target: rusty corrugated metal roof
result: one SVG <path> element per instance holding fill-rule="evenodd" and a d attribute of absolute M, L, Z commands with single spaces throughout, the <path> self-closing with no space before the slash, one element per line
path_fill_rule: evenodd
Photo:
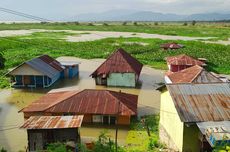
<path fill-rule="evenodd" d="M 162 43 L 161 48 L 168 49 L 179 49 L 185 46 L 183 46 L 183 45 L 175 43 L 165 43 L 167 44 L 163 44 Z"/>
<path fill-rule="evenodd" d="M 208 84 L 168 84 L 167 87 L 169 91 L 175 106 L 182 122 L 194 122 L 217 121 L 229 121 L 230 119 L 230 84 L 228 83 L 212 83 Z"/>
<path fill-rule="evenodd" d="M 200 83 L 217 82 L 222 82 L 221 80 L 209 72 L 207 71 L 203 68 L 197 65 L 196 65 L 189 68 L 182 70 L 178 72 L 173 73 L 173 72 L 168 73 L 167 76 L 171 81 L 173 83 Z"/>
<path fill-rule="evenodd" d="M 83 118 L 83 115 L 76 115 L 74 116 L 32 116 L 28 119 L 25 122 L 20 128 L 31 129 L 59 129 L 72 128 L 76 128 L 81 127 L 82 122 Z"/>
<path fill-rule="evenodd" d="M 43 55 L 39 57 L 39 58 L 54 68 L 59 71 L 62 71 L 63 69 L 60 63 L 61 62 L 59 62 L 53 58 L 47 55 Z"/>
<path fill-rule="evenodd" d="M 135 73 L 139 76 L 141 72 L 143 65 L 139 61 L 132 57 L 132 56 L 122 49 L 118 49 L 118 50 L 114 52 L 111 56 L 107 58 L 107 60 L 98 67 L 91 75 L 94 77 L 101 75 L 106 75 L 112 73 Z"/>
<path fill-rule="evenodd" d="M 111 91 L 107 90 L 93 90 L 87 89 L 80 92 L 76 92 L 72 91 L 64 92 L 49 93 L 30 105 L 22 110 L 24 112 L 40 112 L 61 113 L 65 113 L 88 114 L 104 114 L 113 115 L 117 114 L 118 110 L 118 106 L 120 102 L 120 104 L 119 111 L 120 115 L 136 115 L 137 113 L 137 104 L 138 96 L 136 95 L 129 94 L 118 92 Z"/>
<path fill-rule="evenodd" d="M 79 92 L 77 91 L 61 91 L 63 92 L 53 93 L 48 93 L 37 100 L 33 102 L 28 106 L 24 108 L 21 110 L 19 111 L 22 112 L 42 112 L 46 110 L 47 108 L 51 107 L 60 102 L 76 94 L 77 93 Z"/>
<path fill-rule="evenodd" d="M 196 65 L 203 66 L 206 64 L 190 56 L 184 54 L 180 54 L 182 55 L 167 57 L 166 60 L 168 65 L 189 65 L 187 66 Z"/>

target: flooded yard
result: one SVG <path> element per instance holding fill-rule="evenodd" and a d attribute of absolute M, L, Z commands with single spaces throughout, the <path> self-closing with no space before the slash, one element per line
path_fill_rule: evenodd
<path fill-rule="evenodd" d="M 107 89 L 116 91 L 120 91 L 134 94 L 139 95 L 138 102 L 138 116 L 150 114 L 157 113 L 159 112 L 160 104 L 160 92 L 154 90 L 158 86 L 157 83 L 163 82 L 163 75 L 164 71 L 158 70 L 153 69 L 149 67 L 144 67 L 141 74 L 140 79 L 142 83 L 141 87 L 136 89 L 124 88 L 113 88 L 101 86 L 96 86 L 94 80 L 89 75 L 105 60 L 99 59 L 90 60 L 80 59 L 76 60 L 81 62 L 80 67 L 80 72 L 79 79 L 62 80 L 56 83 L 52 88 L 46 89 L 9 89 L 1 90 L 0 93 L 1 98 L 0 103 L 0 146 L 2 146 L 8 150 L 14 152 L 25 149 L 27 145 L 27 135 L 25 130 L 18 128 L 23 124 L 24 120 L 22 113 L 18 113 L 18 111 L 51 90 L 55 88 L 55 91 L 68 90 L 96 89 Z M 80 133 L 83 141 L 93 140 L 93 139 L 97 138 L 100 133 L 100 131 L 105 130 L 101 127 L 84 126 L 80 128 Z M 128 131 L 129 130 L 124 128 L 120 129 L 119 128 L 118 137 L 119 144 L 124 145 Z M 115 133 L 115 129 L 107 128 L 110 133 L 112 139 L 114 139 Z"/>

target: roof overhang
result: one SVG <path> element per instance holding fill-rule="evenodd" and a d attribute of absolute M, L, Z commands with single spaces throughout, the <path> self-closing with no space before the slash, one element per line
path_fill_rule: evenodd
<path fill-rule="evenodd" d="M 215 122 L 211 121 L 209 122 L 202 122 L 196 123 L 201 132 L 205 137 L 206 139 L 212 147 L 213 147 L 224 142 L 230 143 L 230 121 L 223 121 Z"/>

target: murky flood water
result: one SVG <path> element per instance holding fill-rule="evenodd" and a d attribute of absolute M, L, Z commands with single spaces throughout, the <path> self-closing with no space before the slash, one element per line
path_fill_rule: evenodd
<path fill-rule="evenodd" d="M 148 67 L 144 67 L 142 71 L 140 79 L 142 82 L 140 89 L 120 88 L 113 88 L 100 86 L 96 86 L 94 81 L 95 80 L 88 76 L 105 60 L 100 59 L 90 60 L 80 59 L 76 59 L 81 62 L 80 67 L 80 74 L 79 79 L 63 80 L 56 83 L 52 88 L 46 89 L 7 89 L 0 91 L 0 147 L 2 146 L 9 151 L 16 152 L 24 149 L 27 145 L 27 135 L 25 130 L 18 128 L 24 123 L 23 114 L 17 112 L 52 89 L 57 89 L 54 91 L 63 90 L 71 90 L 76 89 L 80 90 L 85 89 L 106 89 L 125 92 L 134 94 L 139 95 L 138 104 L 138 116 L 159 112 L 160 104 L 160 92 L 156 91 L 157 83 L 163 82 L 163 71 L 153 69 Z M 80 130 L 81 136 L 84 141 L 92 140 L 98 137 L 98 136 L 104 129 L 100 127 L 82 127 Z M 119 129 L 118 136 L 118 140 L 121 145 L 125 144 L 125 140 L 128 133 L 128 129 Z M 115 130 L 111 128 L 107 128 L 111 136 L 111 139 L 114 139 L 115 134 Z"/>

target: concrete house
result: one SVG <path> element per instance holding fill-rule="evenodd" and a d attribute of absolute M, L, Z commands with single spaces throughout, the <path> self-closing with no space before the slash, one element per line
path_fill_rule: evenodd
<path fill-rule="evenodd" d="M 192 57 L 188 56 L 184 54 L 182 54 L 180 55 L 168 57 L 166 59 L 169 70 L 169 71 L 173 72 L 177 72 L 187 68 L 191 67 L 195 65 L 203 66 L 207 65 L 205 63 L 199 60 Z"/>
<path fill-rule="evenodd" d="M 41 151 L 39 150 L 44 150 L 48 147 L 45 147 L 50 143 L 58 142 L 67 143 L 67 142 L 72 144 L 73 145 L 74 145 L 73 149 L 77 149 L 77 144 L 80 143 L 80 134 L 78 128 L 81 127 L 83 116 L 78 116 L 74 115 L 76 116 L 33 116 L 26 120 L 24 124 L 20 128 L 27 129 L 28 141 L 28 149 L 30 152 Z"/>
<path fill-rule="evenodd" d="M 52 115 L 62 116 L 63 115 L 84 115 L 83 123 L 95 123 L 111 125 L 115 124 L 124 125 L 129 125 L 131 117 L 137 115 L 137 104 L 138 96 L 130 94 L 123 93 L 106 90 L 93 90 L 87 89 L 79 92 L 75 91 L 70 91 L 50 93 L 47 94 L 23 109 L 21 110 L 24 114 L 25 120 L 32 116 L 43 115 L 51 116 Z"/>
<path fill-rule="evenodd" d="M 209 72 L 204 69 L 204 68 L 197 65 L 196 65 L 189 68 L 182 70 L 178 72 L 167 72 L 165 76 L 165 81 L 167 84 L 174 83 L 209 83 L 220 82 L 224 82 L 221 79 L 212 73 Z"/>
<path fill-rule="evenodd" d="M 224 137 L 230 137 L 230 90 L 229 83 L 212 83 L 188 84 L 182 83 L 184 84 L 167 84 L 167 90 L 164 90 L 161 96 L 160 115 L 160 140 L 173 150 L 183 152 L 192 152 L 207 151 L 211 151 L 214 145 L 217 144 L 217 145 L 223 142 L 230 142 L 229 139 Z"/>
<path fill-rule="evenodd" d="M 97 85 L 117 86 L 124 87 L 135 87 L 139 79 L 139 78 L 143 65 L 129 54 L 122 49 L 118 49 L 118 50 L 114 52 L 111 56 L 108 57 L 106 61 L 99 66 L 91 75 L 95 80 Z"/>
<path fill-rule="evenodd" d="M 11 77 L 11 82 L 12 80 L 13 87 L 34 87 L 32 88 L 41 87 L 45 88 L 49 87 L 61 78 L 71 78 L 74 76 L 78 76 L 78 65 L 75 64 L 77 63 L 68 63 L 68 66 L 66 62 L 62 65 L 61 63 L 51 57 L 47 55 L 43 55 L 41 56 L 25 62 L 20 65 L 9 72 L 7 75 Z M 70 67 L 72 68 L 70 70 L 69 66 Z"/>

